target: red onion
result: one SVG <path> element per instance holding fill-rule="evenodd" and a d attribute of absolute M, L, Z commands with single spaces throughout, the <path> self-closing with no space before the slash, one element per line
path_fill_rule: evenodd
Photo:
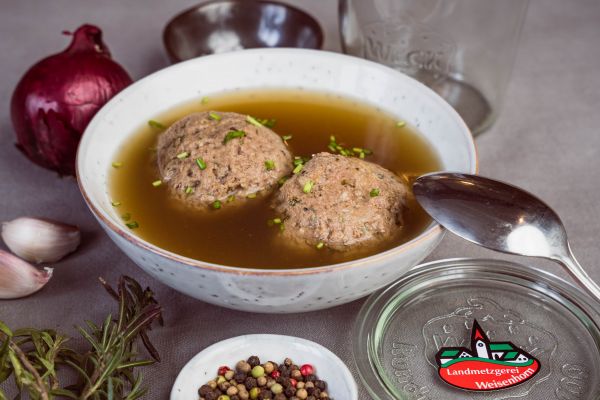
<path fill-rule="evenodd" d="M 102 32 L 97 26 L 83 25 L 73 35 L 72 42 L 65 51 L 48 57 L 40 61 L 28 70 L 16 87 L 11 102 L 11 116 L 17 139 L 17 147 L 32 161 L 44 167 L 58 171 L 62 175 L 74 175 L 76 150 L 82 133 L 96 112 L 113 96 L 132 82 L 126 71 L 118 64 L 112 60 L 108 49 L 102 40 Z"/>

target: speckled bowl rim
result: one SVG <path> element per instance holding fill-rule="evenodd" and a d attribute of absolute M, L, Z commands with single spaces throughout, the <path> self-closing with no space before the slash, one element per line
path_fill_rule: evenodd
<path fill-rule="evenodd" d="M 82 183 L 80 169 L 81 164 L 80 159 L 82 144 L 88 131 L 86 130 L 78 147 L 76 158 L 76 176 L 79 189 L 86 203 L 94 215 L 99 219 L 113 232 L 136 246 L 173 261 L 191 267 L 237 275 L 270 276 L 285 276 L 312 275 L 324 273 L 330 273 L 351 268 L 365 267 L 402 253 L 443 232 L 443 228 L 434 221 L 422 232 L 416 237 L 400 245 L 382 252 L 366 257 L 341 263 L 314 267 L 279 269 L 264 269 L 240 267 L 216 264 L 187 257 L 168 251 L 145 240 L 126 230 L 121 226 L 112 221 L 110 217 L 91 199 Z M 341 63 L 349 61 L 361 64 L 367 68 L 384 70 L 387 74 L 391 71 L 407 80 L 407 83 L 440 105 L 448 114 L 453 116 L 457 123 L 462 127 L 470 146 L 469 152 L 473 157 L 468 173 L 479 173 L 478 151 L 471 132 L 466 124 L 455 110 L 442 98 L 427 86 L 412 78 L 388 67 L 374 62 L 343 54 L 319 50 L 280 48 L 269 49 L 249 49 L 200 57 L 175 64 L 155 72 L 135 82 L 111 99 L 107 104 L 115 102 L 132 90 L 150 80 L 159 78 L 161 74 L 180 68 L 184 68 L 190 63 L 198 63 L 210 58 L 227 57 L 234 53 L 278 54 L 285 56 L 286 52 L 303 53 L 308 57 L 330 57 L 336 59 Z M 102 113 L 102 108 L 93 118 L 99 118 Z"/>
<path fill-rule="evenodd" d="M 173 28 L 174 24 L 178 23 L 178 20 L 185 17 L 190 13 L 200 8 L 220 3 L 234 3 L 239 1 L 233 0 L 210 0 L 195 5 L 183 10 L 172 17 L 163 28 L 162 37 L 163 45 L 170 59 L 176 62 L 183 62 L 190 59 L 182 59 L 172 47 L 168 44 L 167 37 Z M 302 9 L 290 4 L 269 0 L 254 0 L 253 3 L 269 4 L 283 7 L 284 8 L 289 9 L 298 14 L 303 15 L 314 24 L 315 29 L 315 36 L 317 39 L 317 45 L 313 49 L 322 49 L 324 41 L 324 32 L 322 27 L 318 20 L 312 15 Z M 307 47 L 297 47 L 301 49 L 312 49 Z M 203 57 L 210 55 L 210 53 L 202 56 Z M 284 48 L 282 47 L 271 47 L 274 48 Z"/>

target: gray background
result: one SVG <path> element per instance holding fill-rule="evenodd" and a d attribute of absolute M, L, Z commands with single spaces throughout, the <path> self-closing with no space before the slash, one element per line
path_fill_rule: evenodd
<path fill-rule="evenodd" d="M 166 326 L 152 332 L 152 339 L 163 358 L 163 363 L 144 369 L 145 381 L 151 385 L 149 399 L 165 399 L 179 370 L 189 358 L 208 345 L 223 339 L 247 333 L 274 333 L 294 335 L 314 340 L 335 352 L 353 369 L 351 351 L 351 329 L 362 300 L 326 311 L 286 316 L 272 316 L 237 312 L 205 304 L 179 294 L 145 275 L 113 245 L 90 214 L 72 178 L 59 179 L 55 173 L 36 167 L 16 150 L 9 115 L 10 96 L 21 75 L 36 61 L 65 47 L 68 40 L 59 33 L 64 29 L 73 29 L 85 22 L 97 24 L 104 30 L 105 40 L 116 59 L 137 79 L 168 65 L 162 48 L 161 33 L 164 23 L 175 13 L 197 2 L 193 0 L 82 1 L 0 0 L 0 221 L 26 215 L 44 216 L 79 225 L 85 238 L 79 251 L 56 265 L 54 277 L 43 291 L 29 298 L 11 301 L 0 301 L 0 319 L 13 326 L 53 327 L 73 334 L 73 325 L 82 323 L 83 319 L 100 320 L 114 305 L 95 281 L 99 275 L 113 283 L 120 274 L 130 274 L 153 288 L 164 309 Z M 515 183 L 537 194 L 555 208 L 566 224 L 575 253 L 594 278 L 600 282 L 598 234 L 600 230 L 600 78 L 600 0 L 532 0 L 524 26 L 521 43 L 502 114 L 494 126 L 477 139 L 482 174 Z M 317 16 L 326 32 L 325 49 L 339 50 L 335 0 L 289 0 Z M 496 257 L 514 259 L 481 249 L 452 237 L 447 237 L 428 260 L 452 257 Z M 563 275 L 559 268 L 548 262 L 532 260 L 533 264 Z M 360 398 L 369 397 L 362 390 Z"/>

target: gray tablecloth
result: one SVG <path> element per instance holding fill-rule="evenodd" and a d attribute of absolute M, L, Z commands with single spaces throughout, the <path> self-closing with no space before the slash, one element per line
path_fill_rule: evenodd
<path fill-rule="evenodd" d="M 115 58 L 137 79 L 168 65 L 161 43 L 162 25 L 176 12 L 193 4 L 195 0 L 80 1 L 70 0 L 0 0 L 0 203 L 0 221 L 24 215 L 44 216 L 79 225 L 83 232 L 83 243 L 79 251 L 56 265 L 55 275 L 43 292 L 26 299 L 0 302 L 0 319 L 12 326 L 53 327 L 73 334 L 73 326 L 86 318 L 99 321 L 113 304 L 96 282 L 99 275 L 114 283 L 119 274 L 130 274 L 153 288 L 164 309 L 166 326 L 152 332 L 152 338 L 163 357 L 162 363 L 145 369 L 144 375 L 151 387 L 148 399 L 165 399 L 179 370 L 191 356 L 216 341 L 246 333 L 274 333 L 294 335 L 314 340 L 335 352 L 353 369 L 351 351 L 351 329 L 362 300 L 326 311 L 295 315 L 277 316 L 248 314 L 208 305 L 182 295 L 144 275 L 103 233 L 87 208 L 73 178 L 59 179 L 56 174 L 33 165 L 13 146 L 14 136 L 9 116 L 10 95 L 25 70 L 40 58 L 64 48 L 67 40 L 59 33 L 64 29 L 73 29 L 83 22 L 91 22 L 103 28 L 106 40 Z M 495 126 L 477 139 L 482 174 L 518 184 L 537 194 L 555 208 L 566 224 L 574 251 L 593 277 L 600 282 L 600 234 L 600 45 L 600 3 L 596 0 L 531 0 L 521 43 L 503 111 Z M 325 49 L 339 50 L 336 15 L 337 5 L 334 0 L 297 0 L 292 2 L 317 15 L 326 32 Z M 478 248 L 453 237 L 446 237 L 440 247 L 430 256 L 430 260 L 452 257 L 487 257 L 510 258 Z M 550 262 L 521 260 L 566 275 Z M 360 399 L 369 398 L 362 387 Z"/>

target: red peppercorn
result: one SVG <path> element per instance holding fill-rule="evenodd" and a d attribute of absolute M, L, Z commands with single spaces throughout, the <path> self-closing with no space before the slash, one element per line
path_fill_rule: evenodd
<path fill-rule="evenodd" d="M 218 368 L 218 375 L 223 375 L 228 371 L 231 369 L 227 366 L 222 366 Z"/>
<path fill-rule="evenodd" d="M 280 377 L 281 376 L 281 372 L 278 370 L 274 370 L 273 372 L 272 370 L 271 377 L 275 379 L 276 379 Z"/>
<path fill-rule="evenodd" d="M 308 364 L 305 364 L 301 366 L 300 371 L 303 376 L 313 375 L 314 369 L 312 365 Z"/>
<path fill-rule="evenodd" d="M 293 378 L 290 378 L 290 383 L 292 387 L 296 387 L 297 383 L 297 380 Z"/>

